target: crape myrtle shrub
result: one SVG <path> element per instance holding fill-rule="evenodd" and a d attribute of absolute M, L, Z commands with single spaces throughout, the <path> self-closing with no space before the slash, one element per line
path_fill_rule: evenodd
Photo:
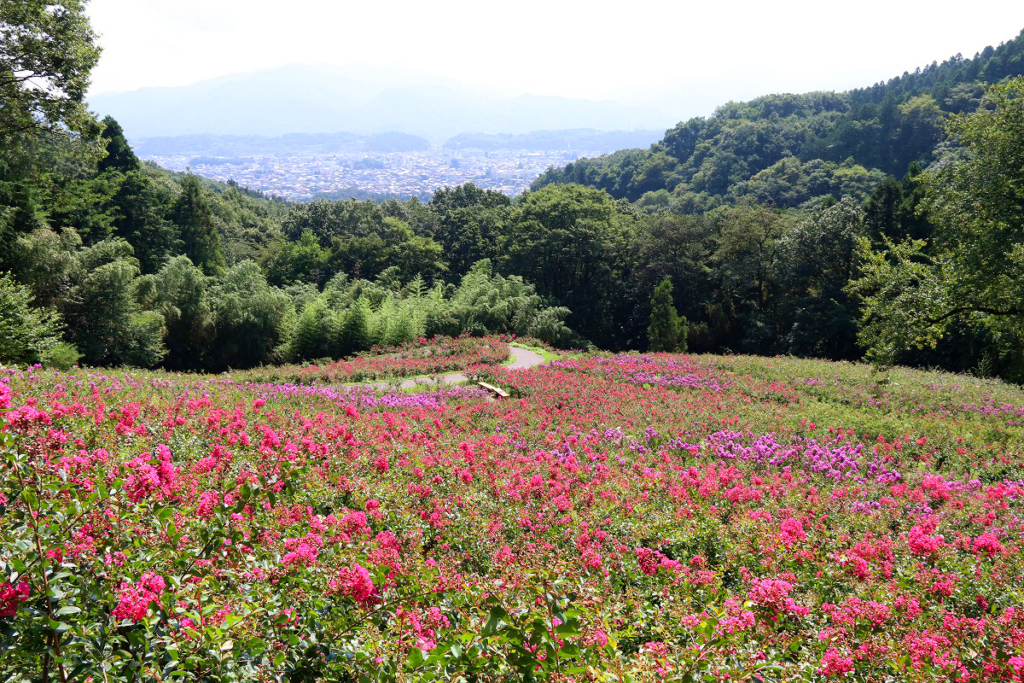
<path fill-rule="evenodd" d="M 395 377 L 410 377 L 462 370 L 475 365 L 501 363 L 510 357 L 508 342 L 503 338 L 461 336 L 456 338 L 442 337 L 416 339 L 394 347 L 375 347 L 351 359 L 334 362 L 329 361 L 319 364 L 271 366 L 234 374 L 232 378 L 237 381 L 295 383 L 299 384 L 356 382 Z"/>
<path fill-rule="evenodd" d="M 1023 393 L 1007 385 L 955 376 L 909 372 L 878 376 L 859 365 L 775 359 L 655 355 L 577 356 L 526 372 L 491 366 L 486 375 L 513 393 L 506 401 L 489 402 L 469 387 L 415 395 L 131 372 L 5 370 L 0 381 L 3 420 L 0 495 L 0 672 L 4 680 L 208 681 L 593 680 L 1013 681 L 1024 676 L 1021 531 Z"/>

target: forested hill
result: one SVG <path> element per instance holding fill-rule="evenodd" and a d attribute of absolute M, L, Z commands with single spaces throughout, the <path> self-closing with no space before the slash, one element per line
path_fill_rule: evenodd
<path fill-rule="evenodd" d="M 825 196 L 865 198 L 886 175 L 902 176 L 913 162 L 927 163 L 943 138 L 940 125 L 944 115 L 977 109 L 985 84 L 1024 74 L 1024 31 L 1013 40 L 964 60 L 960 55 L 870 87 L 841 93 L 817 92 L 800 95 L 770 95 L 747 102 L 725 104 L 709 118 L 698 117 L 679 123 L 648 149 L 629 149 L 593 159 L 581 159 L 560 169 L 552 169 L 533 183 L 533 190 L 554 183 L 577 183 L 606 190 L 611 196 L 696 214 L 746 198 L 780 208 L 816 206 Z"/>

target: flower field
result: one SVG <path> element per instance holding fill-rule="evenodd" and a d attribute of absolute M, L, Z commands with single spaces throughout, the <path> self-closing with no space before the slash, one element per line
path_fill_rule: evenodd
<path fill-rule="evenodd" d="M 511 370 L 491 362 L 475 369 L 513 395 L 495 403 L 468 386 L 417 394 L 343 390 L 324 383 L 103 371 L 0 371 L 0 408 L 3 412 L 0 508 L 0 681 L 1024 681 L 1024 518 L 1024 392 L 1011 386 L 960 376 L 901 371 L 876 376 L 865 366 L 801 360 L 657 355 L 572 356 L 532 370 Z"/>
<path fill-rule="evenodd" d="M 460 336 L 456 338 L 442 337 L 428 340 L 422 339 L 394 347 L 374 348 L 351 359 L 321 364 L 272 366 L 236 373 L 231 377 L 237 381 L 273 383 L 320 384 L 352 383 L 435 374 L 462 370 L 475 365 L 500 363 L 509 357 L 508 343 L 504 338 Z"/>

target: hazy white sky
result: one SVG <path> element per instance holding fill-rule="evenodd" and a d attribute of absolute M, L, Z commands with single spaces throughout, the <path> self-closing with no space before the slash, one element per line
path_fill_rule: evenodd
<path fill-rule="evenodd" d="M 629 93 L 702 83 L 704 88 L 720 81 L 724 100 L 780 91 L 837 90 L 870 84 L 960 52 L 967 58 L 988 45 L 1012 39 L 1024 28 L 1024 3 L 1019 0 L 929 0 L 789 0 L 633 1 L 519 0 L 501 3 L 487 0 L 182 0 L 92 0 L 88 10 L 105 52 L 93 76 L 92 94 L 151 86 L 182 85 L 221 75 L 292 63 L 399 64 L 509 92 L 623 100 Z"/>

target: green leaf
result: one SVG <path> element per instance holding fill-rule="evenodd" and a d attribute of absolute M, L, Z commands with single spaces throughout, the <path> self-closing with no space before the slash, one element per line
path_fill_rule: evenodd
<path fill-rule="evenodd" d="M 500 621 L 508 617 L 507 612 L 500 606 L 495 606 L 490 611 L 488 619 L 482 631 L 481 636 L 486 637 L 493 636 L 498 632 Z"/>
<path fill-rule="evenodd" d="M 407 663 L 410 668 L 419 668 L 425 660 L 423 651 L 417 647 L 413 647 L 410 652 L 408 658 Z"/>
<path fill-rule="evenodd" d="M 560 636 L 575 636 L 581 633 L 579 620 L 575 619 L 571 619 L 555 628 L 555 633 Z"/>

